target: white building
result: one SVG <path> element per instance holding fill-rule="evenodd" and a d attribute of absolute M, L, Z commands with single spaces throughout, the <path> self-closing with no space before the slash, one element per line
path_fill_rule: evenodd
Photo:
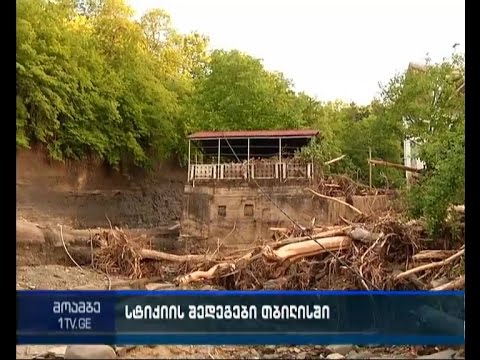
<path fill-rule="evenodd" d="M 404 165 L 411 168 L 420 169 L 425 169 L 425 163 L 419 159 L 417 151 L 418 145 L 417 141 L 413 139 L 404 139 Z M 413 173 L 409 171 L 406 171 L 406 175 L 407 183 L 408 184 Z"/>

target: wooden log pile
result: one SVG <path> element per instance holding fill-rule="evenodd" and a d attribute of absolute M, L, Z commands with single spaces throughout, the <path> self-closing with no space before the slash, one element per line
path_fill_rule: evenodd
<path fill-rule="evenodd" d="M 94 263 L 97 268 L 109 273 L 117 273 L 128 276 L 132 279 L 153 278 L 179 286 L 200 284 L 231 289 L 366 289 L 371 290 L 414 289 L 431 290 L 462 289 L 464 285 L 464 247 L 453 249 L 438 248 L 438 244 L 425 240 L 426 234 L 422 222 L 408 222 L 388 215 L 371 223 L 359 223 L 325 227 L 312 227 L 307 229 L 289 228 L 270 228 L 275 235 L 267 243 L 257 244 L 239 255 L 225 254 L 219 252 L 200 254 L 174 254 L 154 250 L 138 239 L 130 239 L 122 230 L 117 228 L 96 235 L 103 240 L 94 243 Z M 148 288 L 157 289 L 157 285 Z"/>

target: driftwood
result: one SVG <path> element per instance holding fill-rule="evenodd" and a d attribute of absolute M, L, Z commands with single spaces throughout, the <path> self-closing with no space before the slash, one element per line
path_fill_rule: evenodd
<path fill-rule="evenodd" d="M 415 273 L 437 267 L 443 266 L 464 255 L 465 251 L 465 249 L 463 249 L 446 259 L 445 260 L 433 263 L 427 264 L 417 267 L 411 269 L 403 272 L 399 274 L 395 277 L 397 280 L 408 276 Z"/>
<path fill-rule="evenodd" d="M 43 233 L 40 227 L 33 223 L 26 221 L 16 220 L 16 238 L 17 243 L 36 244 L 41 244 L 45 243 L 45 238 Z"/>
<path fill-rule="evenodd" d="M 424 250 L 412 256 L 413 261 L 432 260 L 442 260 L 447 258 L 455 253 L 455 251 L 453 250 Z"/>
<path fill-rule="evenodd" d="M 343 227 L 309 235 L 298 237 L 294 237 L 283 240 L 277 241 L 268 245 L 272 248 L 278 248 L 278 247 L 294 243 L 301 242 L 308 240 L 318 239 L 337 236 L 346 235 L 346 232 L 351 229 L 351 225 Z"/>
<path fill-rule="evenodd" d="M 142 259 L 163 260 L 177 262 L 186 262 L 191 261 L 195 262 L 210 261 L 212 260 L 212 256 L 204 255 L 177 255 L 158 251 L 146 249 L 140 249 L 140 255 Z"/>
<path fill-rule="evenodd" d="M 348 249 L 351 245 L 351 238 L 347 236 L 338 236 L 334 237 L 330 237 L 317 240 L 310 240 L 286 245 L 274 250 L 270 246 L 265 247 L 263 254 L 268 260 L 284 261 L 290 258 L 299 257 L 305 257 L 312 256 L 324 253 L 328 251 L 335 251 Z"/>
<path fill-rule="evenodd" d="M 360 210 L 353 206 L 337 198 L 321 194 L 309 188 L 306 188 L 305 191 L 308 191 L 317 196 L 323 198 L 337 202 L 351 209 L 357 213 L 361 215 L 365 215 Z"/>
<path fill-rule="evenodd" d="M 440 285 L 430 290 L 435 291 L 454 290 L 463 288 L 465 284 L 465 275 L 462 275 L 457 278 L 445 284 Z"/>
<path fill-rule="evenodd" d="M 311 229 L 314 233 L 321 232 L 329 230 L 338 229 L 342 227 L 341 225 L 335 225 L 333 226 L 329 226 L 313 227 L 313 229 Z M 292 228 L 284 227 L 270 227 L 269 230 L 273 232 L 286 233 L 287 233 L 292 230 Z"/>
<path fill-rule="evenodd" d="M 113 230 L 109 228 L 83 229 L 73 229 L 67 226 L 62 226 L 62 232 L 59 226 L 41 226 L 25 220 L 16 220 L 16 233 L 17 243 L 36 244 L 42 244 L 44 243 L 58 247 L 62 246 L 64 242 L 66 245 L 85 245 L 89 244 L 93 237 L 97 234 L 109 233 Z M 145 229 L 125 230 L 124 232 L 133 237 L 152 237 L 165 236 L 178 233 L 179 227 L 179 223 L 169 227 L 158 227 L 150 229 Z"/>
<path fill-rule="evenodd" d="M 266 259 L 281 262 L 288 260 L 293 262 L 302 258 L 316 255 L 331 251 L 336 251 L 348 249 L 351 245 L 351 239 L 347 236 L 339 236 L 335 237 L 324 238 L 317 240 L 309 240 L 286 245 L 274 250 L 269 246 L 265 246 L 261 252 L 254 255 L 254 251 L 246 254 L 240 258 L 234 261 L 217 264 L 205 271 L 198 270 L 183 276 L 177 277 L 176 282 L 181 285 L 185 285 L 189 283 L 214 278 L 224 273 L 232 272 L 239 268 L 244 268 L 247 264 L 263 255 Z"/>
<path fill-rule="evenodd" d="M 383 160 L 379 160 L 369 159 L 368 162 L 373 165 L 377 165 L 395 168 L 411 172 L 418 173 L 422 172 L 422 169 L 419 169 L 411 167 L 406 166 L 401 164 L 388 162 Z"/>
<path fill-rule="evenodd" d="M 216 273 L 223 270 L 232 271 L 236 269 L 233 263 L 221 263 L 216 265 L 215 265 L 206 271 L 201 271 L 199 270 L 178 278 L 177 277 L 177 281 L 180 285 L 184 285 L 189 283 L 212 278 L 216 276 Z"/>

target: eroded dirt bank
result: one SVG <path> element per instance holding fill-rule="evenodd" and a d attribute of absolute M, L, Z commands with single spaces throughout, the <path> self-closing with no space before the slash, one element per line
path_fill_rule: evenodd
<path fill-rule="evenodd" d="M 41 149 L 17 152 L 16 162 L 17 178 L 16 184 L 17 206 L 17 218 L 23 218 L 38 223 L 63 224 L 78 228 L 105 227 L 107 223 L 106 216 L 110 219 L 113 225 L 132 228 L 138 227 L 145 228 L 168 224 L 179 219 L 181 214 L 183 187 L 186 176 L 185 171 L 176 165 L 167 163 L 159 165 L 150 173 L 132 168 L 113 171 L 95 160 L 63 163 L 49 160 Z"/>

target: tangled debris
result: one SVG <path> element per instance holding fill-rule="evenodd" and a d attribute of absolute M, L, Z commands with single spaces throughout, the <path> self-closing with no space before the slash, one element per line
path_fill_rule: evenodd
<path fill-rule="evenodd" d="M 188 254 L 180 255 L 156 251 L 142 238 L 129 238 L 121 229 L 116 228 L 96 234 L 93 238 L 95 267 L 105 272 L 125 275 L 132 279 L 156 277 L 179 286 L 198 283 L 231 289 L 358 289 L 397 290 L 406 289 L 439 290 L 464 288 L 464 245 L 457 248 L 429 240 L 423 224 L 419 221 L 407 222 L 395 215 L 388 215 L 374 221 L 326 227 L 311 227 L 307 229 L 289 228 L 272 228 L 272 240 L 258 245 L 240 255 L 225 254 L 221 251 L 196 255 Z"/>

